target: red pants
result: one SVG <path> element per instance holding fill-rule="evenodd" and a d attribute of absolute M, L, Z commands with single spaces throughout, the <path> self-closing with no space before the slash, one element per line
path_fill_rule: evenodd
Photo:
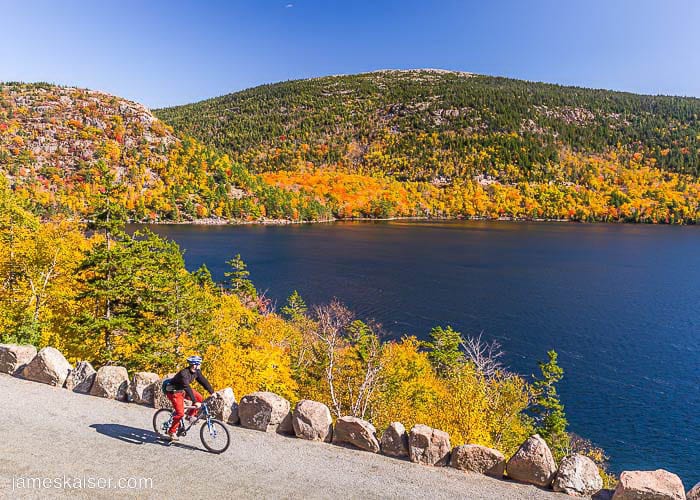
<path fill-rule="evenodd" d="M 184 416 L 184 404 L 185 394 L 183 390 L 179 392 L 167 392 L 166 395 L 174 407 L 175 413 L 172 425 L 168 432 L 172 434 L 176 432 L 180 422 Z M 203 397 L 198 392 L 193 389 L 192 391 L 197 402 L 203 402 Z M 189 417 L 195 415 L 198 410 L 193 409 L 188 412 Z"/>

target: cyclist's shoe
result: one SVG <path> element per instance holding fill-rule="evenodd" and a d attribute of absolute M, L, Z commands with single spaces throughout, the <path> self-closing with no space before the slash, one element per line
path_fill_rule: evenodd
<path fill-rule="evenodd" d="M 176 433 L 168 433 L 168 440 L 171 442 L 179 441 L 179 438 Z"/>
<path fill-rule="evenodd" d="M 189 424 L 194 424 L 192 423 L 196 422 L 198 417 L 196 415 L 193 415 L 186 417 Z"/>

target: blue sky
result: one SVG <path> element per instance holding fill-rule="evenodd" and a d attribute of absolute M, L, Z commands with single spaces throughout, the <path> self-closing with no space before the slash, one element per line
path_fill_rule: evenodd
<path fill-rule="evenodd" d="M 302 0 L 198 1 L 152 0 L 148 1 L 0 0 L 3 19 L 0 49 L 0 81 L 46 81 L 104 90 L 155 107 L 186 103 L 269 82 L 331 74 L 362 72 L 386 68 L 440 68 L 558 83 L 657 94 L 700 95 L 700 2 L 689 0 L 413 1 L 322 1 Z"/>

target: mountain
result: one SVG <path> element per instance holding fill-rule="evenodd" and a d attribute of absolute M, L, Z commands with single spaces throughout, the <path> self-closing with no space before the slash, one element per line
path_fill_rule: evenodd
<path fill-rule="evenodd" d="M 0 168 L 14 192 L 37 212 L 47 217 L 62 215 L 90 218 L 93 208 L 103 195 L 108 173 L 115 177 L 119 187 L 114 195 L 132 219 L 140 221 L 174 220 L 179 221 L 210 217 L 229 219 L 256 219 L 266 215 L 266 204 L 273 205 L 283 199 L 300 200 L 304 196 L 287 193 L 268 185 L 228 158 L 190 138 L 175 136 L 172 128 L 157 118 L 143 105 L 97 91 L 46 84 L 0 83 Z M 330 216 L 317 203 L 309 199 L 310 212 L 300 214 L 310 219 Z"/>
<path fill-rule="evenodd" d="M 142 105 L 97 91 L 43 84 L 0 83 L 0 167 L 13 191 L 40 215 L 91 218 L 111 174 L 120 186 L 114 196 L 133 221 L 251 220 L 278 219 L 301 221 L 357 217 L 459 217 L 691 223 L 700 221 L 700 99 L 654 96 L 568 87 L 439 70 L 389 70 L 357 75 L 323 77 L 262 86 L 189 105 L 150 111 Z"/>
<path fill-rule="evenodd" d="M 602 154 L 614 149 L 641 153 L 654 160 L 658 168 L 695 175 L 700 172 L 700 99 L 643 95 L 563 86 L 439 70 L 388 70 L 356 75 L 324 77 L 265 85 L 193 104 L 157 110 L 156 114 L 175 128 L 223 151 L 257 171 L 274 171 L 294 167 L 297 158 L 318 166 L 338 165 L 362 172 L 382 172 L 401 180 L 430 181 L 489 176 L 505 182 L 548 179 L 550 164 L 560 162 L 565 151 Z"/>

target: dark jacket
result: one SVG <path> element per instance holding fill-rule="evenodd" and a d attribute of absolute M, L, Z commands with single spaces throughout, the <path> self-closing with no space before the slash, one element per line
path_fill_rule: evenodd
<path fill-rule="evenodd" d="M 199 370 L 193 373 L 191 372 L 189 368 L 185 368 L 177 373 L 176 375 L 169 380 L 169 386 L 171 386 L 172 390 L 177 391 L 184 390 L 190 400 L 194 402 L 196 401 L 190 385 L 192 382 L 196 381 L 211 394 L 213 394 L 214 390 L 209 382 Z"/>

